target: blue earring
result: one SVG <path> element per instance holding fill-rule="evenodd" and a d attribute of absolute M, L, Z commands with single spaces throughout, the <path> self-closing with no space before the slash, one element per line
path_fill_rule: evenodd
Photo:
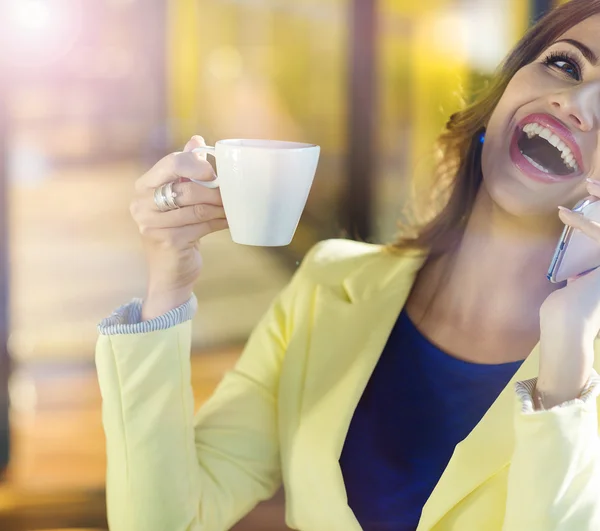
<path fill-rule="evenodd" d="M 486 135 L 485 131 L 480 134 L 479 141 L 482 144 L 484 144 L 486 136 Z"/>

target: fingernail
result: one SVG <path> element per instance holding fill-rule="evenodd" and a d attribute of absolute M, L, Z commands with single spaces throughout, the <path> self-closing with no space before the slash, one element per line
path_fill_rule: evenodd
<path fill-rule="evenodd" d="M 568 208 L 561 206 L 559 206 L 558 209 L 562 212 L 566 213 L 568 215 L 578 215 L 579 213 L 572 210 Z"/>
<path fill-rule="evenodd" d="M 561 206 L 559 206 L 558 209 L 562 212 L 563 212 L 569 216 L 576 217 L 581 217 L 582 215 L 582 213 L 577 211 L 574 211 L 565 207 Z"/>
<path fill-rule="evenodd" d="M 600 181 L 589 178 L 586 178 L 586 181 L 589 183 L 594 184 L 600 186 Z"/>

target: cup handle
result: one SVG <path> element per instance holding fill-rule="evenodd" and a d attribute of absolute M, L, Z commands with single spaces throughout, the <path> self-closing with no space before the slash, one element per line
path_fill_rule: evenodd
<path fill-rule="evenodd" d="M 191 151 L 195 153 L 200 153 L 210 155 L 216 158 L 215 147 L 209 146 L 204 146 L 196 148 Z M 209 188 L 219 188 L 219 180 L 218 178 L 212 181 L 202 181 L 194 179 L 189 179 L 193 182 L 202 186 Z"/>

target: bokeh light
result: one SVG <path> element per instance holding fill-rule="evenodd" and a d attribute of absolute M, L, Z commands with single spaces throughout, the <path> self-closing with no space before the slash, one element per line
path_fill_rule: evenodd
<path fill-rule="evenodd" d="M 73 46 L 81 31 L 82 6 L 80 0 L 5 0 L 6 20 L 6 30 L 2 38 L 4 45 L 9 51 L 8 57 L 9 63 L 16 68 L 32 68 L 45 66 L 65 56 Z"/>
<path fill-rule="evenodd" d="M 21 0 L 17 2 L 12 2 L 10 11 L 11 17 L 11 22 L 23 30 L 34 31 L 42 29 L 52 23 L 52 15 L 54 14 L 51 10 L 50 3 L 46 0 Z"/>

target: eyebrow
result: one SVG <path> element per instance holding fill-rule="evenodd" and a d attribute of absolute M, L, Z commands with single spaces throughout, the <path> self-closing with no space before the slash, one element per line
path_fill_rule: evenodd
<path fill-rule="evenodd" d="M 555 44 L 562 42 L 570 44 L 578 48 L 583 55 L 592 65 L 597 66 L 598 62 L 598 56 L 587 46 L 579 41 L 573 39 L 565 38 L 555 42 Z"/>

